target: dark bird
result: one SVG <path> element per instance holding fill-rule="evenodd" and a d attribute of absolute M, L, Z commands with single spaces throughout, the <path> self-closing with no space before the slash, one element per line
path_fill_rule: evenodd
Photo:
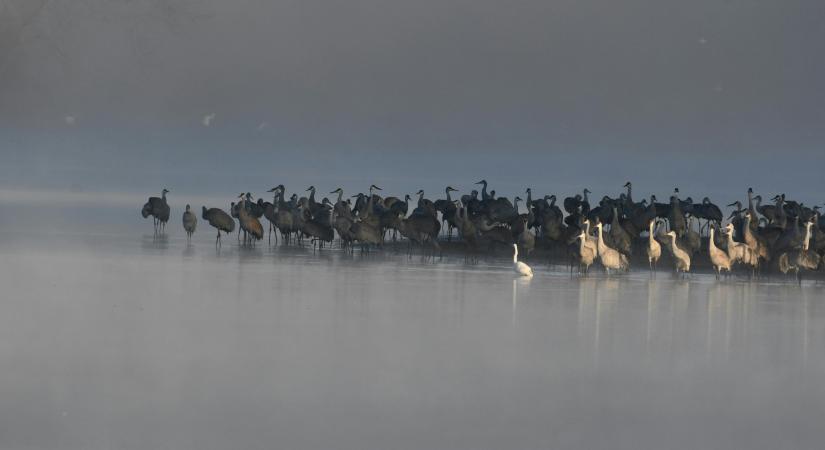
<path fill-rule="evenodd" d="M 197 224 L 197 218 L 195 214 L 190 210 L 190 205 L 187 204 L 184 212 L 182 218 L 183 227 L 187 234 L 187 238 L 191 240 L 192 235 L 195 231 Z"/>
<path fill-rule="evenodd" d="M 208 222 L 213 227 L 217 229 L 216 245 L 220 245 L 220 232 L 222 231 L 228 234 L 234 231 L 235 223 L 231 216 L 219 208 L 207 208 L 203 205 L 202 210 L 202 218 Z"/>
<path fill-rule="evenodd" d="M 167 202 L 166 195 L 170 191 L 164 188 L 162 191 L 161 197 L 150 197 L 146 203 L 143 206 L 141 213 L 143 218 L 153 217 L 153 222 L 156 233 L 165 230 L 165 224 L 168 222 L 170 214 L 170 208 Z"/>

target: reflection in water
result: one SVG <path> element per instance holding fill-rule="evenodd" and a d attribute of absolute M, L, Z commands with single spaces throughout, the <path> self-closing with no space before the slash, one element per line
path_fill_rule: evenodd
<path fill-rule="evenodd" d="M 1 378 L 0 448 L 251 448 L 262 442 L 285 448 L 589 448 L 782 448 L 790 438 L 797 448 L 817 448 L 825 437 L 821 424 L 825 394 L 821 374 L 825 369 L 825 312 L 821 286 L 719 281 L 710 276 L 693 275 L 689 280 L 650 277 L 645 271 L 614 277 L 569 278 L 566 274 L 540 273 L 530 280 L 513 279 L 509 260 L 489 261 L 470 266 L 451 260 L 421 263 L 401 255 L 342 253 L 265 246 L 245 248 L 225 244 L 219 253 L 210 239 L 152 241 L 148 239 L 103 239 L 1 243 L 5 258 L 0 258 L 0 280 L 5 292 L 0 307 L 0 366 L 7 368 Z"/>

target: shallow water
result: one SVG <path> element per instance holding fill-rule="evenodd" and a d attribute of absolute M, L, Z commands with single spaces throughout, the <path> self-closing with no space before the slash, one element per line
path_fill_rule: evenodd
<path fill-rule="evenodd" d="M 4 233 L 0 245 L 0 368 L 0 449 L 226 449 L 230 448 L 347 449 L 506 449 L 565 448 L 602 449 L 821 448 L 825 439 L 825 296 L 825 287 L 816 283 L 717 281 L 711 276 L 695 275 L 684 281 L 661 272 L 654 280 L 644 270 L 608 279 L 601 274 L 571 279 L 562 269 L 536 265 L 533 280 L 515 280 L 506 259 L 489 259 L 472 266 L 450 258 L 433 262 L 388 252 L 367 254 L 271 247 L 239 248 L 233 235 L 216 251 L 211 232 L 199 232 L 190 246 L 178 231 L 159 241 L 148 235 L 143 232 L 93 233 L 68 229 L 39 234 L 19 229 Z"/>

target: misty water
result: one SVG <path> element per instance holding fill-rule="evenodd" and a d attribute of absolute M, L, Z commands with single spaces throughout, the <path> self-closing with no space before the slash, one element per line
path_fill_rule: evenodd
<path fill-rule="evenodd" d="M 582 448 L 587 449 L 815 449 L 825 443 L 825 309 L 822 282 L 734 279 L 717 282 L 712 276 L 695 274 L 682 281 L 663 271 L 652 279 L 644 268 L 610 278 L 596 271 L 588 278 L 569 277 L 564 268 L 531 261 L 537 274 L 532 280 L 515 279 L 505 255 L 469 264 L 455 257 L 432 260 L 385 251 L 366 254 L 258 244 L 255 248 L 239 248 L 233 235 L 216 251 L 212 230 L 202 224 L 190 245 L 173 217 L 166 238 L 153 238 L 151 223 L 140 219 L 135 208 L 95 210 L 103 220 L 81 226 L 89 210 L 53 211 L 40 217 L 17 205 L 0 222 L 0 368 L 0 448 L 17 449 L 486 449 Z M 37 229 L 50 216 L 64 223 Z"/>

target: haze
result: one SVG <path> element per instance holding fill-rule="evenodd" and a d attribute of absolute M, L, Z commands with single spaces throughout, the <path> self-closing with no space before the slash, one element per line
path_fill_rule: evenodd
<path fill-rule="evenodd" d="M 626 179 L 633 179 L 641 192 L 669 192 L 676 185 L 697 195 L 717 194 L 719 203 L 732 201 L 751 185 L 769 194 L 784 192 L 809 203 L 821 202 L 825 104 L 825 14 L 817 1 L 552 1 L 426 0 L 411 2 L 356 0 L 345 2 L 240 0 L 235 2 L 178 0 L 3 0 L 0 13 L 0 187 L 149 193 L 167 186 L 180 195 L 261 190 L 279 182 L 302 189 L 311 184 L 356 192 L 377 181 L 400 193 L 423 187 L 431 191 L 452 183 L 466 191 L 470 182 L 486 176 L 502 195 L 521 191 L 530 184 L 538 191 L 567 194 L 588 187 L 598 193 L 617 193 Z"/>

